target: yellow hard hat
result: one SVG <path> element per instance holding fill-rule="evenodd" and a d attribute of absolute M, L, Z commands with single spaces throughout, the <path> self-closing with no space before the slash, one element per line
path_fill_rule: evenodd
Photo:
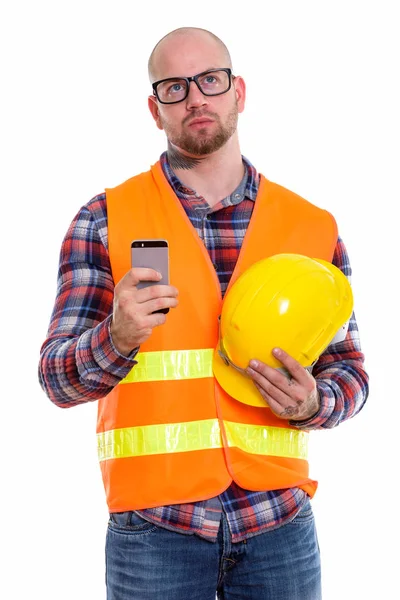
<path fill-rule="evenodd" d="M 279 346 L 306 368 L 314 363 L 350 317 L 353 309 L 353 295 L 349 281 L 339 268 L 324 260 L 310 258 L 302 255 L 285 253 L 272 256 L 255 263 L 240 276 L 225 296 L 220 321 L 220 340 L 213 357 L 213 372 L 221 387 L 234 398 L 246 404 L 257 406 L 267 406 L 265 401 L 245 371 L 251 359 L 257 359 L 275 368 L 282 368 L 282 364 L 273 356 L 272 349 Z"/>

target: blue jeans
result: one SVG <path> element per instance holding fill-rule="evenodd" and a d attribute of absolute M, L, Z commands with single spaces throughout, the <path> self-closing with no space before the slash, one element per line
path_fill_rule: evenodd
<path fill-rule="evenodd" d="M 277 529 L 263 533 L 233 545 L 225 515 L 222 519 L 217 542 L 213 543 L 192 535 L 187 535 L 167 530 L 146 521 L 133 512 L 118 513 L 110 516 L 106 542 L 106 572 L 107 600 L 215 600 L 216 596 L 221 600 L 321 600 L 320 555 L 311 504 L 308 500 L 295 519 Z"/>

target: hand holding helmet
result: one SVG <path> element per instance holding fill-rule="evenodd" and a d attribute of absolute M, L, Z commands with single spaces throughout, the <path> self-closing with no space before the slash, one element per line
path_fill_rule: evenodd
<path fill-rule="evenodd" d="M 279 370 L 257 360 L 252 359 L 246 371 L 253 381 L 260 394 L 272 411 L 280 418 L 295 420 L 305 420 L 310 418 L 318 412 L 320 404 L 316 381 L 307 369 L 280 348 L 276 348 L 271 352 L 283 365 L 288 373 L 289 377 Z"/>
<path fill-rule="evenodd" d="M 311 394 L 312 406 L 318 408 L 315 379 L 305 370 L 310 369 L 351 315 L 353 307 L 353 297 L 349 281 L 341 271 L 329 262 L 300 255 L 287 253 L 274 255 L 255 263 L 238 278 L 226 295 L 222 310 L 220 326 L 220 340 L 214 354 L 213 365 L 214 374 L 221 387 L 234 398 L 246 404 L 265 407 L 267 403 L 269 381 L 277 383 L 280 390 L 291 387 L 292 409 L 297 401 L 309 404 Z M 254 373 L 247 370 L 252 359 L 257 360 L 259 364 Z M 281 348 L 285 352 L 278 357 L 273 352 L 273 348 Z M 289 372 L 291 380 L 284 375 Z"/>

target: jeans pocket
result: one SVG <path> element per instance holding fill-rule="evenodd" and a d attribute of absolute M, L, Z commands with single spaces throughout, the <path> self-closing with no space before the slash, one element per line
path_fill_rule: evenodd
<path fill-rule="evenodd" d="M 293 524 L 303 524 L 312 521 L 314 518 L 314 516 L 311 503 L 309 498 L 307 498 L 304 504 L 293 520 L 290 522 Z"/>
<path fill-rule="evenodd" d="M 110 513 L 109 518 L 109 522 L 108 524 L 111 529 L 118 531 L 130 533 L 148 533 L 157 529 L 157 526 L 141 517 L 136 511 L 124 511 L 126 512 Z"/>

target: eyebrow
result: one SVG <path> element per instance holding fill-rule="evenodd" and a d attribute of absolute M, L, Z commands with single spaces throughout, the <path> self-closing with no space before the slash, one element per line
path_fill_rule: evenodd
<path fill-rule="evenodd" d="M 178 79 L 192 77 L 189 75 L 171 75 L 173 76 L 163 77 L 159 79 L 155 79 L 152 83 L 154 83 L 157 81 L 161 81 L 165 79 Z M 223 69 L 228 68 L 230 67 L 210 66 L 206 68 L 191 76 L 194 76 L 207 71 L 217 69 Z"/>

